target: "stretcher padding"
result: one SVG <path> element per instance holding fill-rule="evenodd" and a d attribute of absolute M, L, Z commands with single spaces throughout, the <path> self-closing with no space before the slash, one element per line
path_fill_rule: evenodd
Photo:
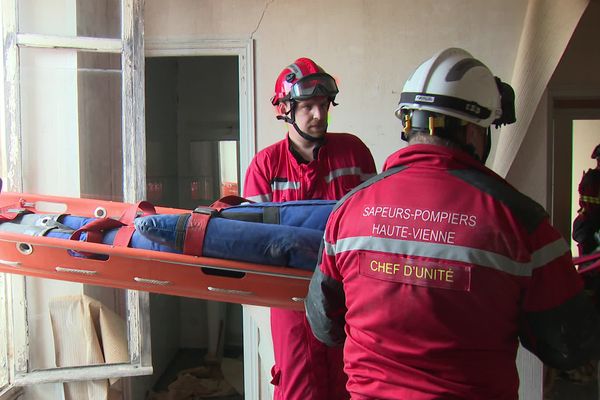
<path fill-rule="evenodd" d="M 209 220 L 202 248 L 202 256 L 229 259 L 248 262 L 291 267 L 313 271 L 316 265 L 321 240 L 323 235 L 323 231 L 295 226 L 281 225 L 242 221 L 218 217 L 214 217 Z M 137 232 L 154 242 L 161 243 L 181 252 L 185 239 L 185 227 L 190 214 L 172 215 L 162 215 L 141 216 L 134 221 Z"/>

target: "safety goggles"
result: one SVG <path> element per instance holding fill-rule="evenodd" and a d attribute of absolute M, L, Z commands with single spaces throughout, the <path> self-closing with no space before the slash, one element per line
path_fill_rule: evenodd
<path fill-rule="evenodd" d="M 339 91 L 336 82 L 329 74 L 323 73 L 315 73 L 317 74 L 312 74 L 300 79 L 291 87 L 289 95 L 291 100 L 304 100 L 312 97 L 321 96 L 334 97 Z"/>

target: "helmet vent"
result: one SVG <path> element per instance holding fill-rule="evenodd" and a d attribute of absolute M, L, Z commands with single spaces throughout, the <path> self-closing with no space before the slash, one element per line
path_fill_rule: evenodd
<path fill-rule="evenodd" d="M 477 67 L 482 67 L 487 68 L 483 63 L 478 60 L 471 58 L 465 58 L 456 63 L 448 72 L 445 78 L 447 82 L 457 81 L 461 80 L 466 73 L 471 69 Z"/>
<path fill-rule="evenodd" d="M 292 79 L 297 77 L 299 79 L 303 77 L 303 74 L 301 68 L 295 63 L 291 64 L 287 67 L 287 68 L 293 72 L 290 74 L 294 74 L 294 76 Z M 289 78 L 289 73 L 286 77 L 286 81 L 288 76 Z M 292 81 L 287 81 L 290 82 Z"/>

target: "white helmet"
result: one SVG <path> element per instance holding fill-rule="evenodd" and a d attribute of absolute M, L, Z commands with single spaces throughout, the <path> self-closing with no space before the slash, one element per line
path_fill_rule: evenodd
<path fill-rule="evenodd" d="M 448 48 L 435 55 L 420 65 L 406 82 L 403 89 L 398 107 L 395 113 L 398 118 L 404 120 L 404 116 L 412 110 L 427 111 L 460 119 L 486 128 L 501 119 L 502 113 L 501 95 L 497 80 L 487 67 L 465 50 L 458 48 Z"/>

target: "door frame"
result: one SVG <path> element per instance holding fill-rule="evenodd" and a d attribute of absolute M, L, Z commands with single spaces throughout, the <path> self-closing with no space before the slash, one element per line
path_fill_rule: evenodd
<path fill-rule="evenodd" d="M 256 152 L 256 139 L 254 97 L 254 58 L 253 39 L 239 40 L 200 39 L 178 40 L 147 39 L 145 43 L 145 57 L 217 56 L 238 56 L 239 88 L 240 156 L 239 161 L 240 171 L 245 171 Z M 240 182 L 240 193 L 243 193 L 243 182 Z"/>
<path fill-rule="evenodd" d="M 571 202 L 572 160 L 573 120 L 595 120 L 600 119 L 600 93 L 596 96 L 582 97 L 555 95 L 549 97 L 549 107 L 550 125 L 548 143 L 548 157 L 550 161 L 548 175 L 550 179 L 548 203 L 548 211 L 551 216 L 553 225 L 569 242 L 571 237 Z"/>

